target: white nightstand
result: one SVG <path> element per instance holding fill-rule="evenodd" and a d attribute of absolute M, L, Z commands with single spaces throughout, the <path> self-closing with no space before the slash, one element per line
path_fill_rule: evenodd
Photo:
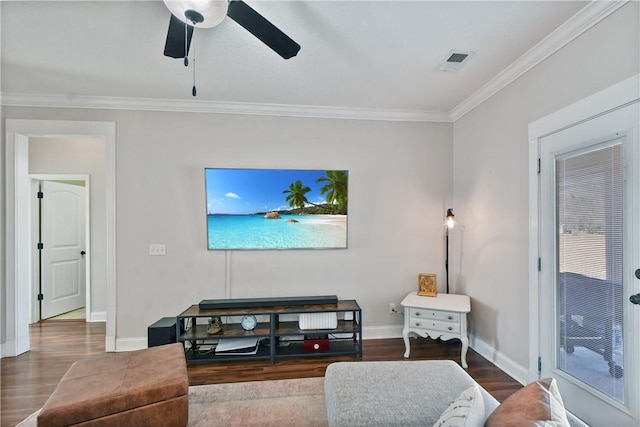
<path fill-rule="evenodd" d="M 403 337 L 406 349 L 404 357 L 408 359 L 410 351 L 409 333 L 414 333 L 425 338 L 430 337 L 434 339 L 440 338 L 445 341 L 450 339 L 459 338 L 462 344 L 461 357 L 461 366 L 467 369 L 466 354 L 468 349 L 467 320 L 467 315 L 470 311 L 470 299 L 467 295 L 449 294 L 439 294 L 435 297 L 418 296 L 416 292 L 410 292 L 401 303 L 404 308 L 405 323 L 403 330 Z"/>

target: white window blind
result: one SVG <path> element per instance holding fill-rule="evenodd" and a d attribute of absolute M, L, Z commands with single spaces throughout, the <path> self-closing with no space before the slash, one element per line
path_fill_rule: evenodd
<path fill-rule="evenodd" d="M 622 376 L 622 308 L 623 208 L 622 145 L 614 141 L 585 152 L 573 152 L 556 158 L 557 291 L 557 312 L 559 316 L 559 351 L 561 368 L 583 381 L 621 401 L 624 399 L 621 381 L 618 390 L 615 380 Z M 610 384 L 603 386 L 601 381 L 592 380 L 587 366 L 603 363 L 605 375 L 608 367 Z"/>
<path fill-rule="evenodd" d="M 568 271 L 616 283 L 621 285 L 622 259 L 622 178 L 621 145 L 617 144 L 598 150 L 557 159 L 557 193 L 559 244 L 559 272 Z"/>

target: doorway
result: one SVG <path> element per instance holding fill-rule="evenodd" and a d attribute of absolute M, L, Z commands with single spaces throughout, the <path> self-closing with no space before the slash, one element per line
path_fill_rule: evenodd
<path fill-rule="evenodd" d="M 116 347 L 115 313 L 116 305 L 116 280 L 115 187 L 115 122 L 91 122 L 7 119 L 5 123 L 6 135 L 6 202 L 7 208 L 6 223 L 6 279 L 5 342 L 3 348 L 5 356 L 16 356 L 30 349 L 29 328 L 31 308 L 30 287 L 32 273 L 29 267 L 31 255 L 30 242 L 30 215 L 29 142 L 30 138 L 97 138 L 104 141 L 105 180 L 104 229 L 105 236 L 104 271 L 106 308 L 104 314 L 106 324 L 105 351 L 115 351 Z"/>
<path fill-rule="evenodd" d="M 79 319 L 91 321 L 91 234 L 90 194 L 91 194 L 90 180 L 88 175 L 50 175 L 31 175 L 32 183 L 31 199 L 33 203 L 32 208 L 32 299 L 34 307 L 31 317 L 33 322 L 51 318 Z"/>
<path fill-rule="evenodd" d="M 640 328 L 640 307 L 629 297 L 640 292 L 640 280 L 634 277 L 634 270 L 640 267 L 640 178 L 640 118 L 638 77 L 636 76 L 530 125 L 530 154 L 537 155 L 537 171 L 532 171 L 530 191 L 531 220 L 530 248 L 537 261 L 530 275 L 532 306 L 531 336 L 539 339 L 531 345 L 530 368 L 535 377 L 556 379 L 567 408 L 591 425 L 637 426 L 640 421 L 640 365 L 636 356 L 640 350 L 637 332 Z"/>

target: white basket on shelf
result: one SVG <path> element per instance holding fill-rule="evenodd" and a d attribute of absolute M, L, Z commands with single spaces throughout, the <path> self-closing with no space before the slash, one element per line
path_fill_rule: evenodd
<path fill-rule="evenodd" d="M 299 330 L 311 330 L 334 329 L 337 327 L 337 312 L 323 312 L 321 313 L 301 313 L 299 316 Z"/>

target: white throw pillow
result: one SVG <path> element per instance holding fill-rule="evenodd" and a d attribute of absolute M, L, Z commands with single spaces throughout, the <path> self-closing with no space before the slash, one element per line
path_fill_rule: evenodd
<path fill-rule="evenodd" d="M 478 386 L 474 385 L 463 391 L 457 399 L 449 405 L 434 425 L 434 427 L 473 427 L 482 426 L 485 421 L 485 410 L 483 397 Z"/>

